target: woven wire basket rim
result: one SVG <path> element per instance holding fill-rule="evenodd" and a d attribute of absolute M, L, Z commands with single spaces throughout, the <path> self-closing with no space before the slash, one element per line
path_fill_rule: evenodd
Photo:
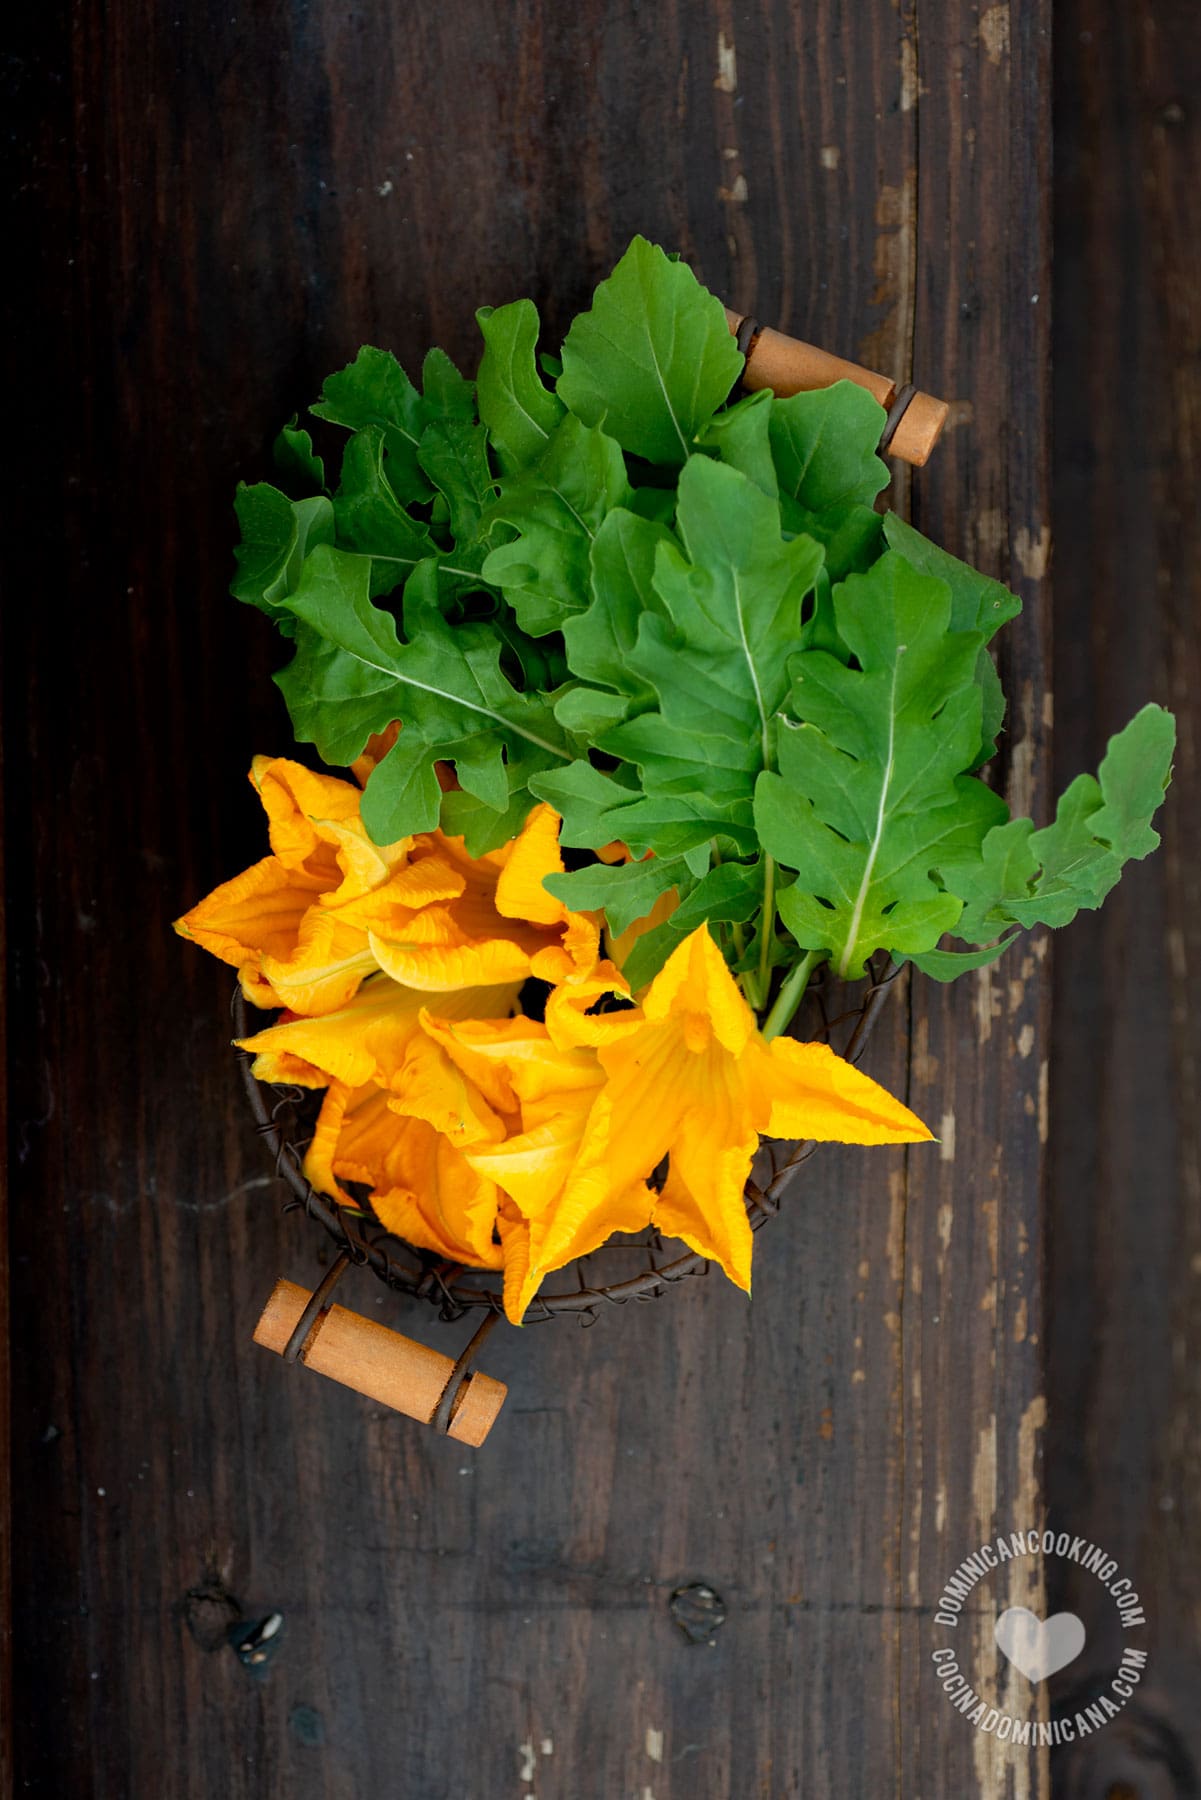
<path fill-rule="evenodd" d="M 239 1048 L 235 1052 L 257 1129 L 272 1155 L 275 1173 L 292 1192 L 284 1211 L 301 1210 L 322 1225 L 341 1255 L 357 1266 L 369 1268 L 389 1289 L 434 1303 L 442 1320 L 453 1321 L 480 1307 L 503 1315 L 503 1292 L 462 1279 L 493 1273 L 456 1264 L 410 1246 L 373 1221 L 314 1188 L 303 1173 L 304 1145 L 294 1132 L 295 1110 L 306 1090 L 262 1083 L 252 1075 L 253 1055 Z M 709 1260 L 692 1251 L 669 1262 L 650 1265 L 639 1274 L 606 1285 L 588 1285 L 582 1269 L 588 1257 L 566 1267 L 576 1269 L 577 1287 L 535 1295 L 522 1322 L 533 1323 L 565 1314 L 576 1315 L 585 1326 L 595 1321 L 602 1303 L 614 1306 L 653 1299 L 685 1280 L 708 1273 Z M 819 1006 L 823 1042 L 839 1027 L 851 1026 L 843 1056 L 854 1065 L 861 1059 L 882 1007 L 904 966 L 885 962 L 883 969 L 869 968 L 868 985 L 859 1005 L 829 1019 L 820 980 L 810 989 Z M 818 1146 L 812 1141 L 790 1146 L 766 1140 L 773 1166 L 764 1186 L 749 1178 L 745 1200 L 752 1230 L 758 1231 L 779 1209 L 783 1194 L 798 1170 Z M 233 992 L 232 1011 L 237 1039 L 249 1036 L 248 1005 L 239 985 Z M 780 1160 L 776 1148 L 789 1152 Z"/>

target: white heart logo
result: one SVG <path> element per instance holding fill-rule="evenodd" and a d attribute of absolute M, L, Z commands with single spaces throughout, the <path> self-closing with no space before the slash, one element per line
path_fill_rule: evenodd
<path fill-rule="evenodd" d="M 1072 1662 L 1083 1651 L 1086 1635 L 1084 1625 L 1078 1616 L 1069 1612 L 1057 1613 L 1044 1621 L 1026 1607 L 1011 1607 L 998 1617 L 995 1627 L 995 1641 L 1008 1660 L 1033 1683 L 1041 1682 Z"/>

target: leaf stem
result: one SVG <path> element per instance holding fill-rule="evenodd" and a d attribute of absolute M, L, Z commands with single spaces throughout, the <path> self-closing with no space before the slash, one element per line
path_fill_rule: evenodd
<path fill-rule="evenodd" d="M 813 970 L 825 956 L 825 951 L 809 950 L 788 975 L 762 1028 L 763 1036 L 769 1042 L 785 1031 L 795 1015 L 803 997 Z"/>
<path fill-rule="evenodd" d="M 769 991 L 772 965 L 771 956 L 775 933 L 775 861 L 769 854 L 764 857 L 764 881 L 760 952 L 758 974 L 758 990 L 761 1005 L 765 1002 Z"/>

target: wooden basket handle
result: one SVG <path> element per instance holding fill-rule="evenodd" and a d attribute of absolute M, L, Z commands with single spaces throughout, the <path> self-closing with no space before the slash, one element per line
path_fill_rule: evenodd
<path fill-rule="evenodd" d="M 802 341 L 794 339 L 726 308 L 726 319 L 747 358 L 742 380 L 748 390 L 768 388 L 782 397 L 825 387 L 845 378 L 868 390 L 890 414 L 880 449 L 915 466 L 924 465 L 941 435 L 949 410 L 946 402 L 908 386 L 899 393 L 894 381 Z"/>
<path fill-rule="evenodd" d="M 477 1448 L 484 1442 L 507 1396 L 507 1385 L 468 1366 L 484 1331 L 478 1332 L 458 1362 L 361 1315 L 333 1303 L 322 1303 L 329 1278 L 315 1294 L 284 1279 L 277 1282 L 254 1332 L 254 1342 L 304 1365 L 422 1423 L 435 1425 L 457 1441 Z M 499 1315 L 492 1313 L 484 1321 L 489 1328 Z M 292 1343 L 303 1323 L 306 1327 L 299 1342 Z"/>

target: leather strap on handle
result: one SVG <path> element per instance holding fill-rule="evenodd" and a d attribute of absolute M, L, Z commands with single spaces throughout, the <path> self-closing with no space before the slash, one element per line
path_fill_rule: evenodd
<path fill-rule="evenodd" d="M 829 386 L 846 378 L 869 391 L 891 415 L 880 446 L 886 453 L 919 467 L 926 463 L 943 429 L 949 410 L 946 402 L 909 387 L 899 395 L 893 380 L 768 327 L 764 327 L 726 308 L 727 321 L 747 358 L 742 380 L 748 391 L 768 388 L 782 397 Z"/>

